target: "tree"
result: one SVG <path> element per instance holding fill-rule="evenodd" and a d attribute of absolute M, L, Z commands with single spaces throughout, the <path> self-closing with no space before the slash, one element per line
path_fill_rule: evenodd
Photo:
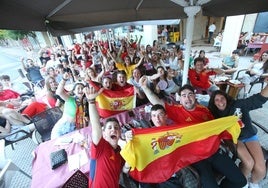
<path fill-rule="evenodd" d="M 3 45 L 7 45 L 8 44 L 7 41 L 7 30 L 0 30 L 0 44 Z"/>
<path fill-rule="evenodd" d="M 35 41 L 39 46 L 40 48 L 40 45 L 37 39 L 35 38 L 37 37 L 35 32 L 31 31 L 26 31 L 10 30 L 0 30 L 0 41 L 2 44 L 7 42 L 8 40 L 9 39 L 21 42 L 22 46 L 26 47 L 23 44 L 22 40 L 27 39 L 28 41 L 28 37 L 30 37 L 34 39 Z"/>
<path fill-rule="evenodd" d="M 0 30 L 0 40 L 4 40 L 11 39 L 16 40 L 16 41 L 24 39 L 26 37 L 31 37 L 35 39 L 36 37 L 36 36 L 35 32 L 31 31 L 24 31 L 8 30 Z"/>
<path fill-rule="evenodd" d="M 7 30 L 0 30 L 0 40 L 5 40 L 7 35 Z"/>
<path fill-rule="evenodd" d="M 25 38 L 25 37 L 29 37 L 36 38 L 36 34 L 32 31 L 22 31 L 8 30 L 7 33 L 8 38 L 10 38 L 14 40 L 21 40 Z"/>

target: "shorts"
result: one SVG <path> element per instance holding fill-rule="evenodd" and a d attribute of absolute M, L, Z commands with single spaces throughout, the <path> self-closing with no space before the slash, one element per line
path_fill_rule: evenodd
<path fill-rule="evenodd" d="M 63 121 L 65 122 L 57 122 L 55 126 L 53 128 L 51 134 L 51 139 L 53 139 L 61 136 L 71 132 L 75 130 L 75 123 L 73 122 Z"/>
<path fill-rule="evenodd" d="M 59 130 L 60 135 L 63 135 L 71 132 L 75 130 L 75 123 L 71 122 L 65 122 L 61 127 Z"/>
<path fill-rule="evenodd" d="M 251 137 L 240 140 L 240 141 L 244 143 L 254 141 L 259 141 L 257 134 L 255 135 L 254 135 Z"/>

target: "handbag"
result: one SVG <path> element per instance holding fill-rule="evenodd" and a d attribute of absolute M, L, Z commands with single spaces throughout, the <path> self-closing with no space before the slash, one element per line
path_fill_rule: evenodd
<path fill-rule="evenodd" d="M 89 180 L 88 178 L 82 171 L 78 170 L 64 183 L 65 184 L 61 187 L 64 188 L 88 188 L 88 184 Z"/>
<path fill-rule="evenodd" d="M 56 151 L 51 153 L 50 155 L 51 167 L 53 170 L 57 168 L 66 162 L 67 162 L 67 154 L 65 150 L 63 149 Z"/>

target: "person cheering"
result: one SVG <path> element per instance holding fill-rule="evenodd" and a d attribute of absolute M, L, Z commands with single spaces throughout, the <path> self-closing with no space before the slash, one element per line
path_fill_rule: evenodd
<path fill-rule="evenodd" d="M 90 163 L 89 186 L 91 188 L 98 188 L 111 187 L 115 188 L 119 187 L 119 178 L 121 171 L 128 172 L 129 168 L 128 166 L 124 166 L 125 160 L 121 157 L 120 153 L 121 147 L 117 144 L 121 134 L 121 129 L 118 120 L 115 118 L 108 118 L 105 123 L 103 128 L 100 123 L 100 119 L 95 103 L 95 99 L 104 89 L 100 89 L 98 92 L 91 86 L 84 88 L 84 92 L 88 101 L 88 105 L 91 127 L 92 125 L 92 130 L 91 134 L 92 142 L 90 149 L 90 153 L 91 159 Z"/>
<path fill-rule="evenodd" d="M 258 182 L 264 178 L 266 173 L 265 162 L 263 154 L 260 143 L 257 136 L 257 129 L 252 125 L 252 121 L 249 112 L 254 109 L 261 108 L 264 103 L 268 101 L 268 85 L 259 93 L 249 97 L 250 98 L 235 100 L 229 96 L 224 92 L 219 90 L 212 93 L 209 103 L 208 107 L 216 119 L 217 118 L 233 115 L 237 108 L 240 108 L 242 115 L 241 119 L 244 125 L 244 126 L 241 130 L 237 146 L 237 151 L 239 159 L 241 160 L 240 167 L 243 173 L 247 178 L 251 177 L 249 184 L 251 188 L 258 188 Z M 267 84 L 268 82 L 268 77 L 264 79 Z"/>

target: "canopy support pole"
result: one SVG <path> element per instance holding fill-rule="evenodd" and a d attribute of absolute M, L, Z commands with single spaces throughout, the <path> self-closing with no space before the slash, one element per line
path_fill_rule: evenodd
<path fill-rule="evenodd" d="M 186 84 L 188 79 L 189 62 L 190 58 L 191 46 L 193 33 L 194 27 L 194 23 L 195 19 L 194 17 L 201 9 L 201 7 L 199 6 L 187 6 L 189 7 L 184 7 L 184 11 L 187 15 L 188 16 L 186 26 L 186 45 L 184 62 L 183 75 L 182 81 L 182 85 Z"/>
<path fill-rule="evenodd" d="M 73 0 L 65 0 L 63 3 L 58 6 L 53 10 L 50 12 L 46 18 L 49 18 L 55 14 L 68 4 Z"/>

